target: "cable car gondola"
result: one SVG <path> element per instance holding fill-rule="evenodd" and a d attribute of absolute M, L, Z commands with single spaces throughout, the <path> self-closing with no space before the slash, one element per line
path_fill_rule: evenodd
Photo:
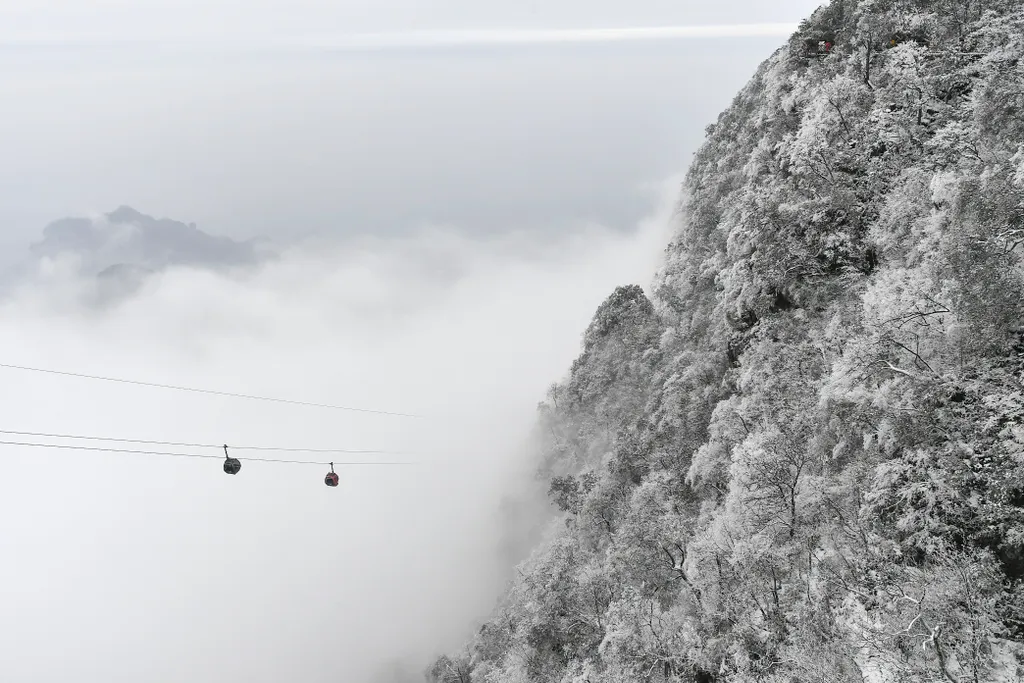
<path fill-rule="evenodd" d="M 325 484 L 330 487 L 337 487 L 339 483 L 339 479 L 338 475 L 334 471 L 333 461 L 331 464 L 331 472 L 325 476 Z"/>
<path fill-rule="evenodd" d="M 226 459 L 223 465 L 224 472 L 231 475 L 237 474 L 241 468 L 241 464 L 239 460 L 228 455 L 228 449 L 227 445 L 223 445 Z"/>

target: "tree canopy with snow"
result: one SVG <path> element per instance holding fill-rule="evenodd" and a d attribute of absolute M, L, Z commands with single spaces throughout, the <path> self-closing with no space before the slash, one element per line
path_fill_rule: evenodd
<path fill-rule="evenodd" d="M 629 681 L 762 682 L 964 682 L 1024 680 L 1024 169 L 1024 11 L 1019 0 L 835 0 L 820 9 L 766 62 L 714 123 L 685 180 L 680 221 L 649 296 L 638 286 L 621 287 L 599 308 L 569 375 L 540 406 L 541 476 L 547 477 L 560 525 L 522 566 L 494 613 L 463 651 L 438 658 L 426 675 L 437 683 L 616 683 Z"/>

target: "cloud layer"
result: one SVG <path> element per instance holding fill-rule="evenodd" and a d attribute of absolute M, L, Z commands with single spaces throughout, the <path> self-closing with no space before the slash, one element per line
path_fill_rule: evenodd
<path fill-rule="evenodd" d="M 409 467 L 340 467 L 342 486 L 331 490 L 321 483 L 326 467 L 247 462 L 237 477 L 224 476 L 217 461 L 1 447 L 0 532 L 7 560 L 0 568 L 0 637 L 13 646 L 0 650 L 0 667 L 12 680 L 77 681 L 366 681 L 393 659 L 418 660 L 465 637 L 473 619 L 489 609 L 505 573 L 499 510 L 503 495 L 521 490 L 529 469 L 524 450 L 536 403 L 574 357 L 591 312 L 616 284 L 648 281 L 667 233 L 670 200 L 632 236 L 593 227 L 546 245 L 514 236 L 477 242 L 444 230 L 401 239 L 365 239 L 356 245 L 307 244 L 251 271 L 224 274 L 175 266 L 149 279 L 137 295 L 103 311 L 79 306 L 74 273 L 51 273 L 0 304 L 1 362 L 427 415 L 430 419 L 414 420 L 269 404 L 5 370 L 1 429 L 191 442 L 394 450 L 412 453 Z"/>

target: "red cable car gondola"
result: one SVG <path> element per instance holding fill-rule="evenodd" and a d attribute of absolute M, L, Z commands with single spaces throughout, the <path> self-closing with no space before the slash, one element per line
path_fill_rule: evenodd
<path fill-rule="evenodd" d="M 325 484 L 330 487 L 337 487 L 339 483 L 339 479 L 338 475 L 334 472 L 333 463 L 334 462 L 330 463 L 331 467 L 331 472 L 325 476 Z"/>

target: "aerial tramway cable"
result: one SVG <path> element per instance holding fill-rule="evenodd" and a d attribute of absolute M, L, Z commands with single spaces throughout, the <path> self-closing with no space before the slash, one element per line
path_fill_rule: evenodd
<path fill-rule="evenodd" d="M 14 441 L 0 440 L 0 446 L 12 446 L 26 448 L 43 448 L 65 450 L 174 457 L 185 457 L 215 459 L 221 459 L 220 455 L 175 452 L 62 444 L 37 443 L 26 441 Z M 330 471 L 325 477 L 325 484 L 330 487 L 337 487 L 339 483 L 339 476 L 334 470 L 335 462 L 304 461 L 257 457 L 246 459 L 258 462 L 305 465 L 330 465 Z M 224 452 L 223 471 L 230 475 L 237 475 L 241 469 L 241 460 L 230 455 L 228 444 L 220 445 Z M 362 462 L 348 462 L 336 463 L 340 466 L 382 466 L 411 465 L 416 463 L 405 461 L 366 461 Z M 11 430 L 2 430 L 0 433 L 11 433 Z M 104 437 L 91 437 L 114 441 Z M 75 438 L 64 435 L 64 438 Z"/>
<path fill-rule="evenodd" d="M 230 475 L 237 475 L 241 468 L 241 460 L 229 454 L 229 447 L 238 450 L 319 453 L 385 454 L 389 451 L 339 449 L 289 448 L 262 446 L 234 446 L 179 442 L 132 439 L 7 430 L 0 430 L 0 434 L 39 437 L 167 446 L 182 448 L 215 448 L 224 450 L 223 471 Z M 0 368 L 28 371 L 189 392 L 348 411 L 421 419 L 421 415 L 335 405 L 157 383 L 10 364 L 0 363 Z M 138 449 L 39 443 L 24 441 L 0 441 L 0 446 L 9 446 L 148 455 L 168 457 L 220 458 L 220 455 L 143 450 Z M 300 461 L 260 457 L 244 458 L 251 461 L 292 464 L 329 465 L 331 469 L 325 477 L 325 484 L 330 487 L 337 487 L 339 478 L 334 469 L 335 462 Z M 341 466 L 407 465 L 415 463 L 378 461 L 337 463 Z"/>
<path fill-rule="evenodd" d="M 196 443 L 119 438 L 108 437 L 8 430 L 0 429 L 0 434 L 78 440 L 112 442 L 192 448 L 207 448 L 220 449 L 222 444 Z M 229 447 L 235 451 L 261 451 L 342 454 L 360 454 L 401 455 L 405 453 L 399 451 L 326 448 L 310 448 L 259 446 L 237 446 L 233 445 Z"/>
<path fill-rule="evenodd" d="M 0 363 L 0 368 L 4 368 L 97 380 L 181 391 L 255 400 L 274 402 L 312 407 L 411 418 L 423 418 L 424 416 L 413 414 L 344 406 L 246 394 L 149 382 L 119 378 L 100 376 L 71 372 Z"/>
<path fill-rule="evenodd" d="M 82 446 L 62 444 L 51 444 L 0 440 L 0 446 L 10 446 L 82 451 L 148 455 L 170 457 L 186 457 L 212 459 L 222 459 L 223 456 L 206 454 L 140 450 Z M 341 466 L 407 465 L 417 464 L 410 461 L 370 461 L 333 463 L 320 461 L 306 461 L 253 457 L 245 460 L 260 462 L 287 464 L 328 466 L 334 464 Z M 217 448 L 224 448 L 223 444 Z"/>

